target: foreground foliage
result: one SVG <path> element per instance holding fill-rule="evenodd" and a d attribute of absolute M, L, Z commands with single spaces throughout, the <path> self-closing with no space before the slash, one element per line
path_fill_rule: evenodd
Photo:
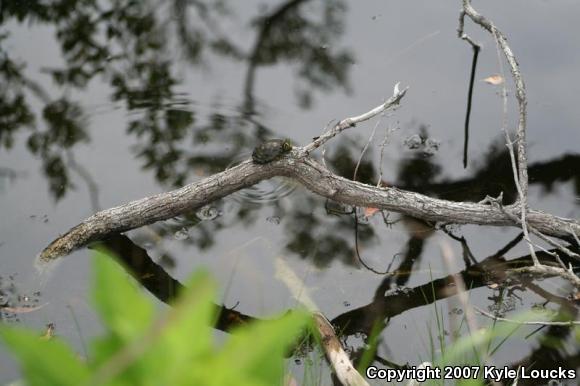
<path fill-rule="evenodd" d="M 146 296 L 118 265 L 108 255 L 98 254 L 95 258 L 94 304 L 108 332 L 92 342 L 88 358 L 81 358 L 64 342 L 57 338 L 41 340 L 38 333 L 20 328 L 0 326 L 0 335 L 20 362 L 28 385 L 239 385 L 250 386 L 282 384 L 284 373 L 284 352 L 295 340 L 310 319 L 305 313 L 293 313 L 276 320 L 256 323 L 240 328 L 218 346 L 212 326 L 217 317 L 213 303 L 216 288 L 206 274 L 195 274 L 188 284 L 188 290 L 182 293 L 172 308 L 158 318 L 154 301 Z"/>

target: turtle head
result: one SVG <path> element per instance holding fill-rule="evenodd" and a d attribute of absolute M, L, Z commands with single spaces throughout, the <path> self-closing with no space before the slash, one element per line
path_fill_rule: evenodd
<path fill-rule="evenodd" d="M 293 149 L 292 143 L 290 139 L 284 139 L 282 144 L 282 148 L 283 152 L 288 152 Z"/>

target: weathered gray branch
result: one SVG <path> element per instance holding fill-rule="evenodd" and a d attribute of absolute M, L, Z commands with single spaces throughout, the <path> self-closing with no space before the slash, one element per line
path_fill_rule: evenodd
<path fill-rule="evenodd" d="M 518 104 L 519 114 L 518 126 L 516 132 L 517 158 L 517 165 L 515 165 L 515 159 L 512 142 L 505 126 L 502 128 L 506 137 L 506 145 L 508 147 L 514 170 L 514 181 L 518 192 L 521 209 L 521 225 L 524 233 L 524 237 L 528 243 L 535 266 L 540 263 L 536 255 L 529 235 L 526 218 L 528 209 L 528 177 L 526 132 L 527 112 L 527 99 L 525 89 L 525 84 L 516 59 L 503 33 L 489 20 L 474 9 L 471 4 L 471 0 L 463 0 L 463 7 L 460 16 L 460 33 L 464 28 L 464 16 L 467 15 L 475 23 L 479 25 L 490 33 L 494 38 L 499 48 L 503 53 L 509 65 L 516 88 L 516 96 Z M 504 120 L 507 113 L 507 98 L 504 84 L 504 90 L 502 95 L 504 102 Z M 472 45 L 475 43 L 463 33 L 460 37 L 466 40 Z"/>
<path fill-rule="evenodd" d="M 527 100 L 524 81 L 516 59 L 510 47 L 504 34 L 488 19 L 476 11 L 471 4 L 471 0 L 462 0 L 463 6 L 460 15 L 460 22 L 459 29 L 460 37 L 466 40 L 473 45 L 473 41 L 463 33 L 465 15 L 469 16 L 472 21 L 491 33 L 496 41 L 499 57 L 499 50 L 503 53 L 509 65 L 516 89 L 516 98 L 518 103 L 519 117 L 516 133 L 517 159 L 517 166 L 513 148 L 513 144 L 507 131 L 506 123 L 507 111 L 507 91 L 504 83 L 502 95 L 504 110 L 504 123 L 502 129 L 505 135 L 514 174 L 514 181 L 518 192 L 520 209 L 520 223 L 534 263 L 534 270 L 545 274 L 556 273 L 571 281 L 576 287 L 580 288 L 580 279 L 573 273 L 572 269 L 543 267 L 537 257 L 531 240 L 529 236 L 528 226 L 540 238 L 564 251 L 571 257 L 578 259 L 579 256 L 558 243 L 549 239 L 540 230 L 535 230 L 532 224 L 527 221 L 528 211 L 528 176 L 526 135 L 527 107 Z M 556 256 L 559 263 L 563 266 L 562 261 Z M 509 214 L 513 218 L 517 218 Z"/>
<path fill-rule="evenodd" d="M 408 89 L 408 86 L 402 90 L 399 89 L 399 82 L 394 86 L 393 95 L 382 104 L 367 112 L 357 116 L 346 118 L 335 124 L 332 128 L 313 140 L 313 142 L 300 149 L 300 155 L 308 155 L 313 151 L 343 131 L 360 123 L 370 119 L 390 109 L 398 106 L 401 100 L 405 95 Z"/>
<path fill-rule="evenodd" d="M 516 320 L 500 317 L 485 311 L 479 307 L 473 306 L 476 311 L 480 314 L 484 316 L 492 319 L 496 321 L 500 321 L 517 324 L 524 325 L 552 326 L 569 326 L 580 325 L 580 321 L 571 320 L 569 321 L 534 321 Z"/>
<path fill-rule="evenodd" d="M 125 231 L 177 216 L 185 212 L 192 211 L 239 190 L 276 176 L 284 176 L 294 179 L 316 194 L 342 203 L 364 207 L 375 207 L 408 215 L 430 221 L 463 224 L 471 224 L 495 226 L 519 226 L 504 211 L 516 216 L 519 212 L 519 207 L 514 205 L 501 208 L 489 205 L 448 201 L 390 187 L 379 188 L 346 179 L 336 175 L 310 157 L 299 157 L 296 149 L 286 157 L 266 165 L 259 165 L 248 160 L 232 168 L 176 190 L 155 195 L 96 213 L 51 243 L 40 255 L 41 260 L 50 260 L 112 234 Z M 529 210 L 528 221 L 531 226 L 545 234 L 556 237 L 570 237 L 570 231 L 580 236 L 580 222 L 572 219 L 563 218 L 539 211 Z"/>
<path fill-rule="evenodd" d="M 334 370 L 337 377 L 342 385 L 349 386 L 369 386 L 368 382 L 366 381 L 354 367 L 348 355 L 344 350 L 336 334 L 332 325 L 322 313 L 314 313 L 313 316 L 315 325 L 320 335 L 321 345 L 325 352 L 326 358 Z"/>
<path fill-rule="evenodd" d="M 479 25 L 493 35 L 505 56 L 510 68 L 516 87 L 516 97 L 518 102 L 519 116 L 516 141 L 517 145 L 518 169 L 518 179 L 523 193 L 524 199 L 527 197 L 528 185 L 526 139 L 527 100 L 525 92 L 525 85 L 516 59 L 511 49 L 507 43 L 507 40 L 503 33 L 490 21 L 473 8 L 470 0 L 463 0 L 463 12 L 474 22 Z M 527 207 L 526 202 L 521 202 L 525 209 Z"/>

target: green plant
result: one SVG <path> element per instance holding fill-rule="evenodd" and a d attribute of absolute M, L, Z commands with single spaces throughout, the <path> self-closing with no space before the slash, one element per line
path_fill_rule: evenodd
<path fill-rule="evenodd" d="M 433 278 L 431 275 L 432 291 L 431 295 L 436 325 L 436 338 L 433 334 L 431 323 L 427 324 L 429 339 L 430 367 L 441 369 L 441 378 L 427 381 L 426 385 L 435 385 L 454 384 L 464 386 L 483 386 L 485 383 L 483 367 L 490 364 L 490 359 L 510 338 L 517 339 L 513 335 L 522 325 L 497 324 L 495 320 L 486 328 L 475 332 L 470 329 L 466 319 L 465 310 L 458 326 L 452 331 L 446 332 L 444 313 L 442 307 L 437 305 L 435 289 L 433 285 Z M 426 304 L 430 302 L 427 293 L 423 293 Z M 529 315 L 521 315 L 518 320 L 525 321 Z M 493 348 L 491 345 L 499 340 Z"/>
<path fill-rule="evenodd" d="M 276 320 L 253 323 L 238 329 L 220 346 L 215 342 L 212 326 L 216 319 L 216 311 L 212 301 L 215 294 L 215 285 L 206 274 L 196 273 L 188 284 L 188 290 L 181 294 L 173 306 L 160 317 L 156 315 L 154 302 L 145 295 L 110 256 L 97 252 L 95 257 L 94 304 L 108 332 L 91 343 L 88 358 L 82 359 L 64 342 L 57 338 L 42 341 L 36 332 L 16 327 L 0 326 L 0 335 L 20 362 L 26 382 L 30 385 L 195 385 L 236 385 L 253 386 L 282 384 L 284 373 L 284 353 L 297 338 L 309 321 L 308 313 L 294 312 Z"/>

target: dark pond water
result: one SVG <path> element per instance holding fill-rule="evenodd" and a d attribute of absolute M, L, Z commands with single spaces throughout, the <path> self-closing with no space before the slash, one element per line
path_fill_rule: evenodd
<path fill-rule="evenodd" d="M 411 88 L 398 110 L 343 133 L 327 145 L 326 162 L 335 173 L 352 178 L 357 161 L 375 126 L 376 133 L 358 171 L 358 180 L 376 184 L 380 172 L 385 183 L 451 200 L 476 201 L 503 191 L 506 201 L 516 197 L 500 130 L 502 119 L 499 88 L 480 81 L 501 71 L 493 38 L 469 22 L 467 31 L 484 46 L 477 69 L 471 121 L 468 168 L 463 169 L 463 127 L 472 52 L 456 35 L 460 1 L 244 1 L 190 2 L 183 0 L 134 2 L 54 1 L 41 2 L 0 1 L 0 304 L 4 307 L 43 306 L 30 313 L 0 312 L 2 321 L 41 329 L 53 322 L 57 333 L 82 353 L 83 345 L 102 328 L 90 305 L 91 250 L 84 249 L 71 254 L 41 274 L 34 266 L 36 256 L 51 240 L 96 211 L 193 182 L 247 158 L 256 144 L 269 137 L 287 137 L 299 145 L 320 134 L 329 121 L 365 112 L 391 96 L 395 82 Z M 376 321 L 386 321 L 377 355 L 385 363 L 416 365 L 431 358 L 430 335 L 438 334 L 433 292 L 450 336 L 464 316 L 448 275 L 460 272 L 469 288 L 470 303 L 510 318 L 533 309 L 539 320 L 566 313 L 577 319 L 578 305 L 566 300 L 574 291 L 561 279 L 505 281 L 503 259 L 529 262 L 527 246 L 522 241 L 495 255 L 519 235 L 517 228 L 451 227 L 451 235 L 393 213 L 365 218 L 363 211 L 327 202 L 288 180 L 276 179 L 239 192 L 194 213 L 130 232 L 114 244 L 128 253 L 145 253 L 173 278 L 182 281 L 197 268 L 206 267 L 222 284 L 222 305 L 258 319 L 297 305 L 286 283 L 292 272 L 304 281 L 304 289 L 322 311 L 344 331 L 346 344 L 355 352 Z M 521 66 L 527 87 L 529 117 L 530 205 L 564 217 L 580 218 L 580 112 L 578 108 L 580 55 L 579 26 L 580 3 L 573 1 L 495 1 L 475 5 L 505 32 Z M 521 338 L 514 338 L 494 355 L 495 365 L 580 368 L 580 350 L 571 328 L 522 327 Z M 0 385 L 17 378 L 19 369 L 0 345 Z M 355 252 L 355 216 L 360 257 L 375 270 L 397 272 L 395 277 L 375 274 L 362 266 Z M 448 267 L 440 256 L 442 242 L 451 246 L 455 259 Z M 511 128 L 515 126 L 517 105 L 511 97 L 507 119 Z M 460 237 L 464 238 L 471 253 L 467 269 Z M 477 320 L 482 329 L 492 323 L 483 317 Z M 508 94 L 513 97 L 513 84 L 508 82 Z M 327 373 L 321 384 L 330 383 Z"/>

